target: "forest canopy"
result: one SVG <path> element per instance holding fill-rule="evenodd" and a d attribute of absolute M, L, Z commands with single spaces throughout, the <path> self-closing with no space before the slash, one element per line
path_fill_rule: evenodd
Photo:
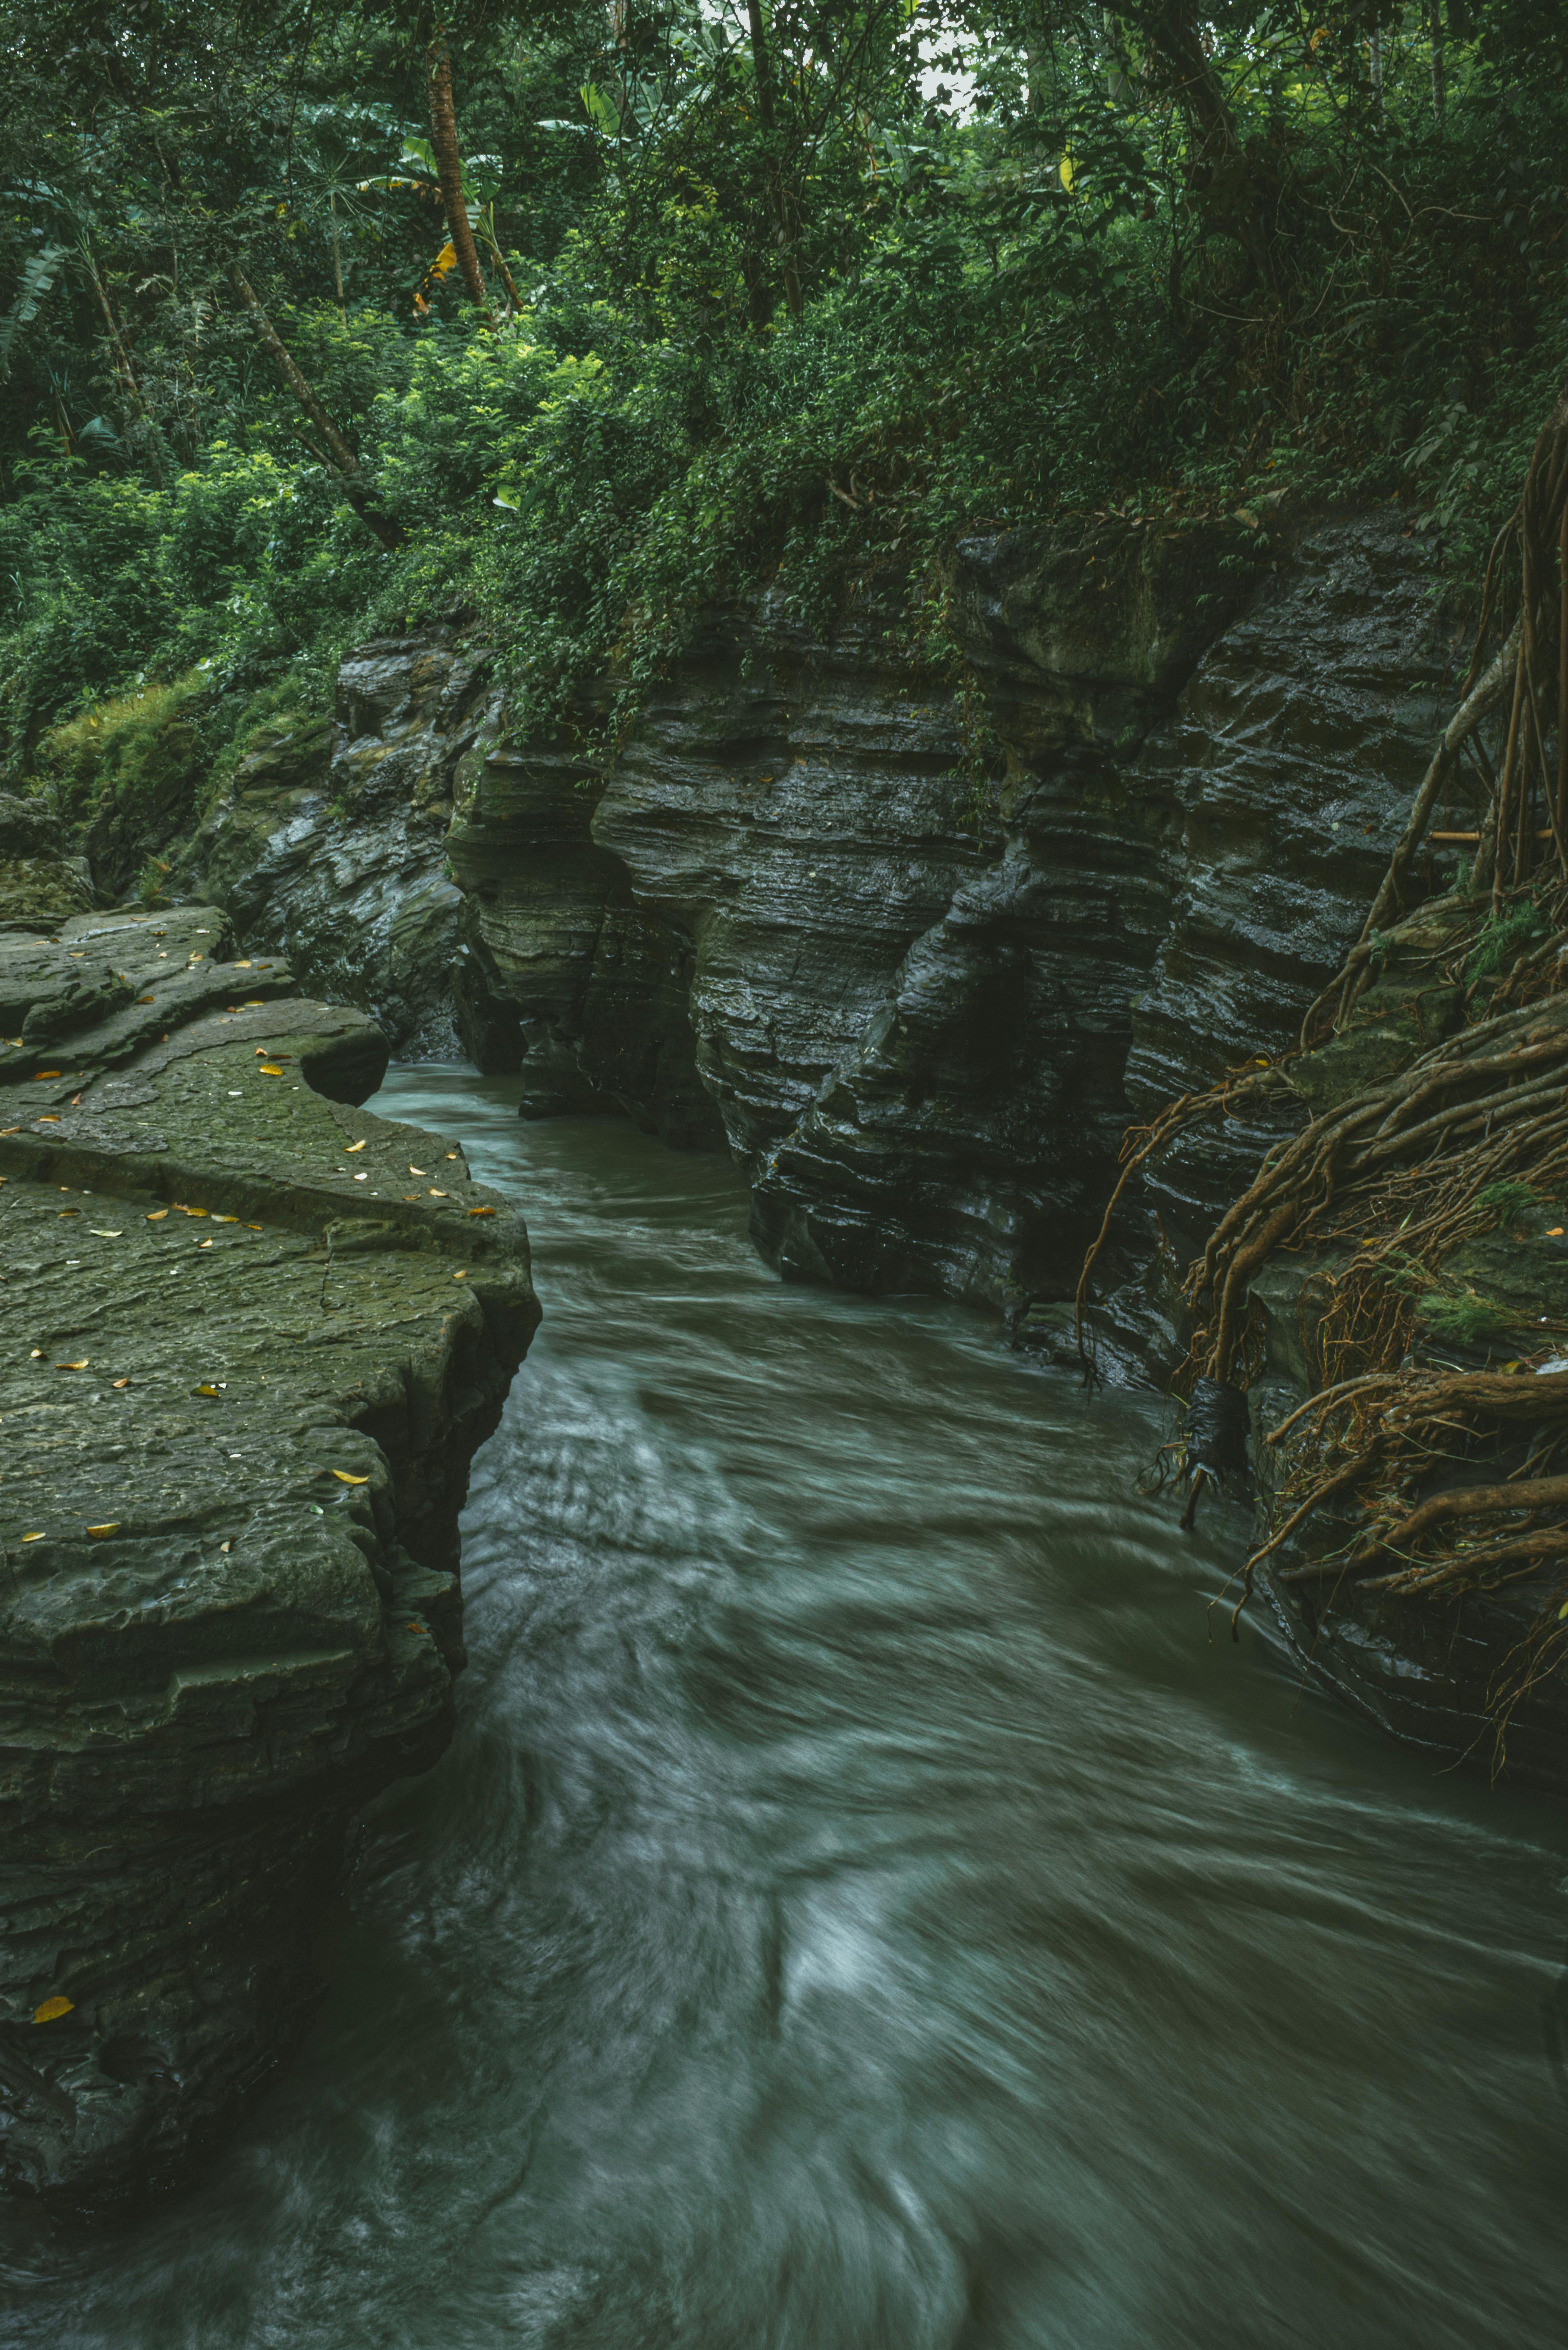
<path fill-rule="evenodd" d="M 1402 499 L 1440 542 L 1456 587 L 1473 582 L 1568 355 L 1568 14 L 1557 0 L 610 0 L 610 5 L 260 6 L 248 0 L 16 0 L 5 7 L 5 280 L 0 286 L 0 716 L 8 774 L 26 775 L 48 731 L 111 699 L 155 691 L 197 706 L 213 754 L 280 698 L 315 693 L 355 635 L 472 615 L 501 650 L 516 727 L 546 723 L 606 679 L 623 705 L 679 645 L 707 600 L 765 578 L 817 618 L 870 571 L 896 569 L 911 620 L 940 645 L 941 556 L 966 531 L 1238 516 L 1266 560 L 1271 518 L 1291 501 Z"/>

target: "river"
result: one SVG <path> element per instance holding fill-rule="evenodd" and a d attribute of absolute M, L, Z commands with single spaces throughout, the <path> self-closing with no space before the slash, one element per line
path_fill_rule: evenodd
<path fill-rule="evenodd" d="M 928 1299 L 870 1302 L 775 1283 L 748 1247 L 744 1186 L 722 1161 L 677 1155 L 617 1121 L 519 1122 L 514 1083 L 432 1066 L 394 1071 L 376 1107 L 462 1137 L 476 1171 L 524 1207 L 546 1320 L 474 1475 L 463 1536 L 470 1662 L 449 1755 L 376 1806 L 320 1950 L 327 1997 L 309 2042 L 191 2189 L 114 2230 L 22 2209 L 0 2230 L 7 2350 L 1403 2350 L 1560 2345 L 1568 2323 L 1567 1813 L 1434 1766 L 1303 1690 L 1261 1624 L 1234 1647 L 1206 1605 L 1233 1562 L 1238 1520 L 1214 1508 L 1190 1539 L 1135 1483 L 1163 1428 L 1153 1400 L 1099 1393 L 1019 1360 L 988 1320 Z"/>

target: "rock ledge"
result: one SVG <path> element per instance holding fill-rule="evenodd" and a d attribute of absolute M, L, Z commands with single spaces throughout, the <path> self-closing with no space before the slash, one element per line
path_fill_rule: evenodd
<path fill-rule="evenodd" d="M 307 1940 L 353 1811 L 396 1776 L 429 1767 L 446 1743 L 462 1649 L 457 1523 L 472 1452 L 492 1429 L 537 1321 L 524 1224 L 502 1198 L 473 1184 L 452 1144 L 352 1107 L 380 1083 L 388 1047 L 364 1014 L 298 1001 L 282 962 L 230 962 L 223 914 L 189 906 L 161 914 L 75 915 L 45 938 L 16 927 L 0 938 L 0 2187 L 109 2203 L 174 2174 L 303 2031 L 316 1996 Z"/>

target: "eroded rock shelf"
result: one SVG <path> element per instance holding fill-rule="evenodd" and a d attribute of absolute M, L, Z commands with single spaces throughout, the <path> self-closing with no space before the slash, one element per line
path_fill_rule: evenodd
<path fill-rule="evenodd" d="M 0 2185 L 110 2200 L 182 2164 L 299 2036 L 316 1995 L 307 1940 L 335 1874 L 348 1815 L 395 1776 L 429 1766 L 446 1744 L 462 1648 L 457 1523 L 473 1451 L 492 1429 L 537 1320 L 523 1222 L 504 1200 L 474 1184 L 455 1145 L 356 1108 L 381 1080 L 388 1046 L 364 1013 L 301 1001 L 276 958 L 234 957 L 224 914 L 185 906 L 168 913 L 76 914 L 53 931 L 0 933 L 0 1232 L 4 1232 L 0 1370 Z"/>

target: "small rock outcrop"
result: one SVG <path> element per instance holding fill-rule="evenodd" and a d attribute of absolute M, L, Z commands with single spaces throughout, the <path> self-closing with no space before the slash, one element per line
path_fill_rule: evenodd
<path fill-rule="evenodd" d="M 496 724 L 499 708 L 486 655 L 450 631 L 371 642 L 353 653 L 341 668 L 334 716 L 302 709 L 281 713 L 249 738 L 233 774 L 178 862 L 172 885 L 222 904 L 249 950 L 286 955 L 303 983 L 327 1000 L 358 1004 L 369 1013 L 401 1057 L 454 1050 L 452 988 L 461 897 L 448 872 L 445 841 L 458 773 Z"/>
<path fill-rule="evenodd" d="M 0 934 L 0 2187 L 112 2203 L 184 2165 L 299 2036 L 316 1995 L 307 1944 L 353 1812 L 392 1778 L 428 1767 L 446 1744 L 462 1643 L 457 1522 L 472 1451 L 491 1430 L 537 1320 L 524 1225 L 504 1200 L 472 1184 L 458 1147 L 356 1107 L 381 1081 L 387 1040 L 362 1012 L 301 1000 L 281 958 L 234 954 L 221 910 L 185 906 L 164 913 L 74 913 L 49 928 Z"/>

